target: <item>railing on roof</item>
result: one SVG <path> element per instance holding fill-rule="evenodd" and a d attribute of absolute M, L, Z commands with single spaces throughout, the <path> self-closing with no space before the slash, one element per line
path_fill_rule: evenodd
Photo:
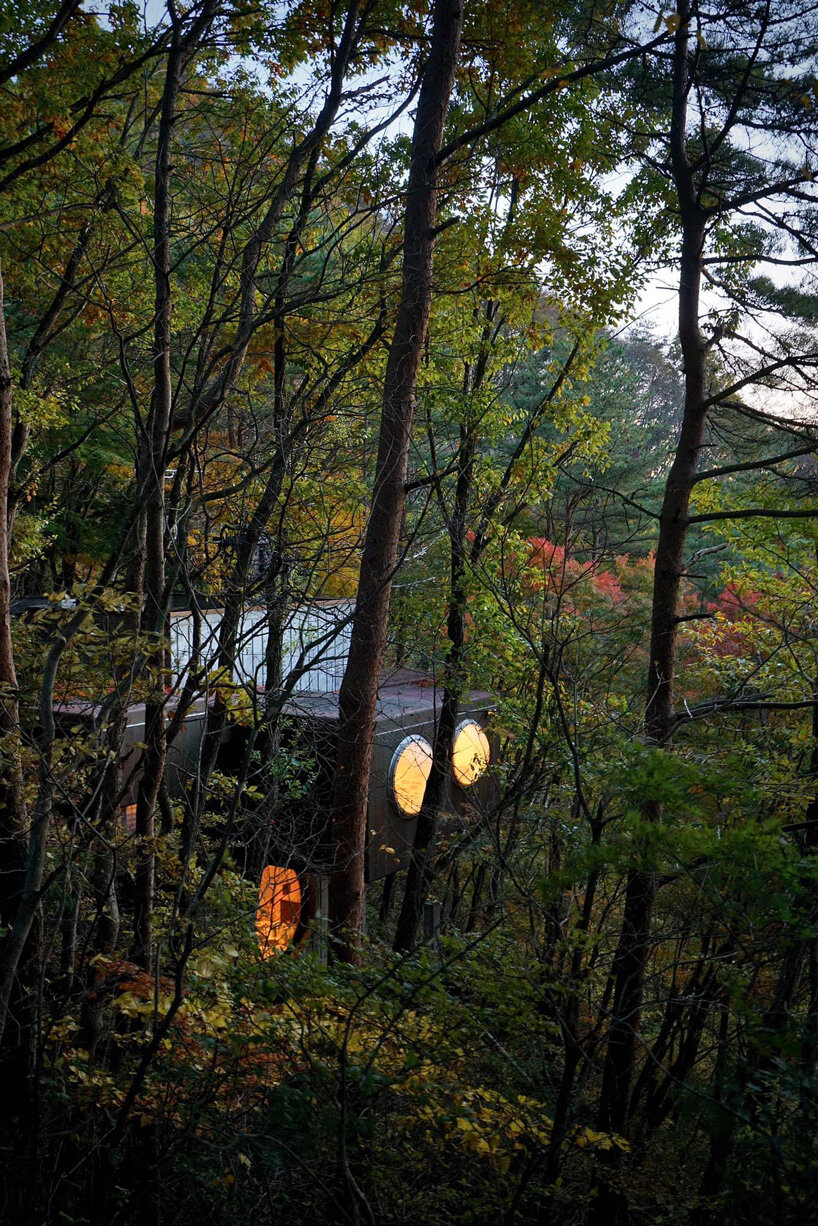
<path fill-rule="evenodd" d="M 340 687 L 348 656 L 351 630 L 350 616 L 355 602 L 350 598 L 316 602 L 293 608 L 288 612 L 283 631 L 282 675 L 284 680 L 298 668 L 305 668 L 293 687 L 296 692 L 330 692 Z M 243 684 L 263 687 L 266 681 L 267 615 L 263 607 L 249 606 L 244 609 L 239 629 L 233 679 Z M 193 619 L 191 611 L 171 612 L 170 637 L 174 673 L 178 676 L 189 666 L 192 657 Z M 215 667 L 218 654 L 218 637 L 223 611 L 217 608 L 201 610 L 201 664 L 206 670 Z"/>

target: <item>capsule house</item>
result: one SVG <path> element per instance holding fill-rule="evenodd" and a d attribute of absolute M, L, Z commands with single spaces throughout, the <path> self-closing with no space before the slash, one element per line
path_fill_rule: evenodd
<path fill-rule="evenodd" d="M 262 868 L 248 853 L 246 872 L 257 876 L 256 936 L 262 957 L 269 958 L 311 940 L 322 943 L 320 917 L 326 913 L 327 877 L 331 862 L 331 796 L 337 753 L 339 687 L 348 648 L 347 621 L 330 643 L 332 651 L 326 668 L 311 635 L 327 636 L 338 618 L 348 619 L 352 602 L 334 601 L 329 609 L 303 611 L 293 619 L 286 645 L 290 668 L 308 662 L 284 708 L 285 750 L 299 753 L 308 764 L 301 793 L 265 809 L 264 801 L 252 816 L 266 843 Z M 432 757 L 442 695 L 431 677 L 413 669 L 394 669 L 383 674 L 378 696 L 368 802 L 365 877 L 370 883 L 396 874 L 409 863 Z M 474 690 L 462 696 L 443 813 L 465 818 L 490 800 L 492 746 L 487 728 L 491 696 Z M 197 773 L 207 712 L 206 698 L 194 701 L 175 733 L 168 754 L 168 789 L 171 797 L 183 797 Z M 144 706 L 136 705 L 129 709 L 123 752 L 123 773 L 130 785 L 123 807 L 123 823 L 133 830 L 144 727 Z M 248 629 L 236 668 L 238 681 L 255 688 L 265 623 L 250 609 L 245 615 Z M 247 729 L 233 725 L 223 732 L 218 769 L 228 775 L 239 768 L 247 743 Z M 172 651 L 180 675 L 185 667 L 187 624 L 184 611 L 173 617 Z M 96 722 L 100 711 L 84 704 L 64 703 L 62 713 L 69 725 L 78 719 Z M 209 613 L 214 653 L 218 623 L 216 610 Z"/>

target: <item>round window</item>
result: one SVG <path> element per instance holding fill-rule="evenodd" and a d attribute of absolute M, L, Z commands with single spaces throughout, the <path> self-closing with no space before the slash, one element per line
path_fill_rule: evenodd
<path fill-rule="evenodd" d="M 431 769 L 433 757 L 432 746 L 426 738 L 415 733 L 404 738 L 397 747 L 391 761 L 389 776 L 390 792 L 401 812 L 408 817 L 417 815 L 421 809 L 426 785 Z"/>
<path fill-rule="evenodd" d="M 468 787 L 475 783 L 485 772 L 490 762 L 490 747 L 487 735 L 481 726 L 474 719 L 466 719 L 459 724 L 456 730 L 453 751 L 453 771 L 456 782 L 463 787 Z"/>

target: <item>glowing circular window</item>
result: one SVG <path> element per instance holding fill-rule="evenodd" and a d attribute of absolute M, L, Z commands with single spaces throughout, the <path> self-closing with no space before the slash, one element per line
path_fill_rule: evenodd
<path fill-rule="evenodd" d="M 401 812 L 406 816 L 415 816 L 420 812 L 426 785 L 431 769 L 433 756 L 432 746 L 426 738 L 415 733 L 404 738 L 397 747 L 391 762 L 389 776 L 390 791 Z"/>
<path fill-rule="evenodd" d="M 487 735 L 481 726 L 474 719 L 466 719 L 459 724 L 456 730 L 453 751 L 453 771 L 456 782 L 463 787 L 468 787 L 475 783 L 485 772 L 490 762 L 490 747 Z"/>
<path fill-rule="evenodd" d="M 302 891 L 297 873 L 288 867 L 268 866 L 263 869 L 259 890 L 259 900 L 256 916 L 256 930 L 259 947 L 263 957 L 268 957 L 287 949 L 295 937 L 300 924 L 302 901 Z"/>

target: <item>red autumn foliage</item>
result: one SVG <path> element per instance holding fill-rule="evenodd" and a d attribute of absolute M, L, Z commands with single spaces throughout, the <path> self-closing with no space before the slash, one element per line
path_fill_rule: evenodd
<path fill-rule="evenodd" d="M 746 634 L 737 623 L 745 620 L 749 612 L 757 606 L 762 594 L 754 591 L 742 591 L 736 583 L 730 581 L 715 600 L 706 604 L 707 611 L 724 619 L 721 623 L 721 632 L 712 637 L 708 647 L 719 657 L 742 656 L 748 649 L 748 640 Z"/>
<path fill-rule="evenodd" d="M 610 600 L 615 604 L 622 603 L 626 599 L 620 577 L 609 570 L 599 570 L 594 562 L 582 562 L 566 556 L 565 548 L 544 538 L 531 538 L 528 543 L 531 551 L 527 563 L 542 569 L 547 587 L 555 593 L 561 593 L 587 579 L 595 593 Z M 629 563 L 626 555 L 615 560 L 620 570 Z"/>

